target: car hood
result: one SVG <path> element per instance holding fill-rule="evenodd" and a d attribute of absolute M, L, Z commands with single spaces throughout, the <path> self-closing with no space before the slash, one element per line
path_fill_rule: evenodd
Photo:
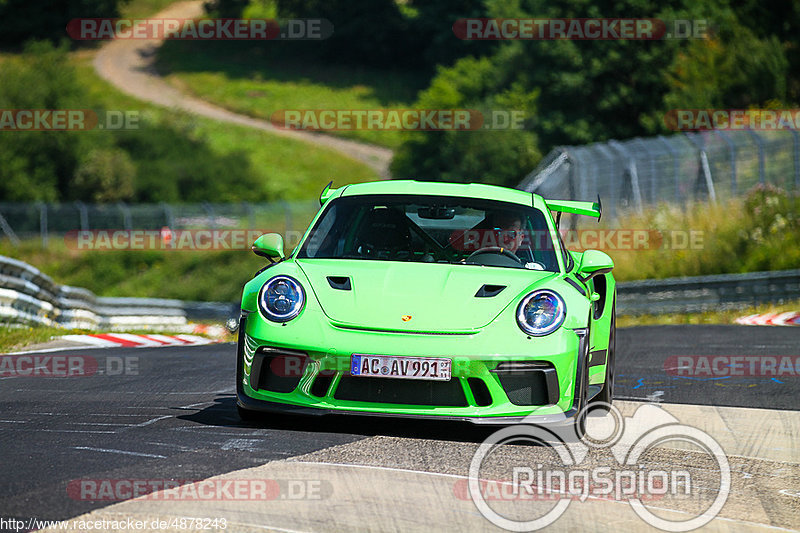
<path fill-rule="evenodd" d="M 556 276 L 556 273 L 531 270 L 456 264 L 327 259 L 304 259 L 296 262 L 307 278 L 325 314 L 335 323 L 355 328 L 414 332 L 464 332 L 473 331 L 487 325 L 507 306 L 518 301 L 522 294 Z M 485 285 L 504 286 L 503 290 L 492 296 L 476 297 L 476 293 Z M 329 277 L 334 278 L 334 284 L 341 287 L 347 285 L 345 278 L 349 280 L 350 290 L 332 287 Z"/>

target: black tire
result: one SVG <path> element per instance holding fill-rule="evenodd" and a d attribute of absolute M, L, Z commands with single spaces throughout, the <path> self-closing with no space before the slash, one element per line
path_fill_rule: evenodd
<path fill-rule="evenodd" d="M 612 404 L 614 391 L 615 353 L 615 338 L 616 334 L 615 317 L 615 301 L 612 305 L 608 348 L 607 353 L 606 372 L 604 385 L 600 393 L 593 398 L 591 403 L 601 403 Z"/>

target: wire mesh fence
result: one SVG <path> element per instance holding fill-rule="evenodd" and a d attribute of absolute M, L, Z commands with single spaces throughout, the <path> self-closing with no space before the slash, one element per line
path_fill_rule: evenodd
<path fill-rule="evenodd" d="M 192 230 L 240 230 L 270 232 L 278 232 L 287 236 L 288 245 L 295 244 L 299 233 L 305 229 L 319 208 L 318 200 L 295 202 L 221 204 L 204 203 L 200 204 L 88 204 L 80 202 L 55 204 L 37 203 L 14 203 L 0 202 L 0 238 L 8 238 L 14 245 L 26 240 L 39 239 L 45 248 L 52 240 L 80 232 L 116 231 L 131 232 L 135 231 Z"/>
<path fill-rule="evenodd" d="M 768 184 L 790 191 L 800 191 L 800 132 L 795 130 L 773 131 L 711 131 L 598 143 L 581 146 L 565 146 L 556 148 L 545 157 L 536 169 L 524 178 L 517 188 L 540 194 L 546 198 L 593 200 L 599 195 L 603 203 L 604 216 L 612 218 L 629 209 L 641 210 L 647 206 L 661 203 L 684 204 L 693 201 L 722 201 L 742 195 L 758 184 Z"/>

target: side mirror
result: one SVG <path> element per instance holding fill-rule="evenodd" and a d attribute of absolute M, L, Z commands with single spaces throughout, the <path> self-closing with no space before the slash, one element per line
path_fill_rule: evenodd
<path fill-rule="evenodd" d="M 580 264 L 578 269 L 581 279 L 585 282 L 595 276 L 608 273 L 613 269 L 613 260 L 604 252 L 597 250 L 586 250 L 582 255 Z"/>
<path fill-rule="evenodd" d="M 284 243 L 281 235 L 277 233 L 268 233 L 260 236 L 254 243 L 251 250 L 257 255 L 267 258 L 272 262 L 276 259 L 284 259 Z"/>

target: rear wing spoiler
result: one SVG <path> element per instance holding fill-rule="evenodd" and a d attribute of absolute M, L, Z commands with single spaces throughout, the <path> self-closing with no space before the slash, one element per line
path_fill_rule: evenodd
<path fill-rule="evenodd" d="M 560 218 L 560 214 L 564 212 L 569 213 L 588 216 L 595 217 L 599 220 L 602 215 L 602 204 L 598 194 L 597 202 L 574 201 L 562 200 L 552 200 L 546 199 L 545 204 L 551 211 L 555 211 L 559 214 L 558 218 Z"/>
<path fill-rule="evenodd" d="M 320 194 L 319 201 L 321 206 L 334 195 L 337 190 L 332 188 L 333 182 L 334 181 L 330 181 L 323 189 Z"/>

